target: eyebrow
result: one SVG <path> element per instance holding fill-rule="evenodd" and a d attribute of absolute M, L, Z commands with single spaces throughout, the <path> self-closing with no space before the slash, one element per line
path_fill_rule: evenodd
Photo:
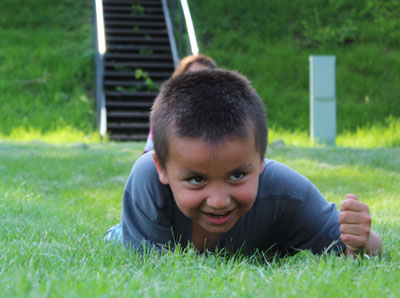
<path fill-rule="evenodd" d="M 180 178 L 195 177 L 199 176 L 204 177 L 205 175 L 195 171 L 189 170 L 183 170 L 179 172 L 178 173 L 178 178 Z"/>
<path fill-rule="evenodd" d="M 247 171 L 251 171 L 254 167 L 252 163 L 248 163 L 246 164 L 238 166 L 240 167 L 235 168 L 229 172 L 234 172 Z"/>
<path fill-rule="evenodd" d="M 199 177 L 203 177 L 207 176 L 199 172 L 191 170 L 183 170 L 177 173 L 179 178 L 194 177 L 201 176 Z M 229 173 L 242 172 L 250 171 L 253 170 L 254 167 L 252 163 L 246 163 L 248 164 L 244 164 L 230 170 Z"/>

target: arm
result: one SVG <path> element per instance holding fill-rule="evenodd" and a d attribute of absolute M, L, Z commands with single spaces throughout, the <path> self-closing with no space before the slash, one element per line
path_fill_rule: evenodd
<path fill-rule="evenodd" d="M 141 251 L 144 243 L 149 250 L 153 247 L 160 249 L 173 241 L 171 217 L 171 210 L 168 201 L 170 201 L 170 196 L 168 188 L 160 183 L 151 153 L 142 156 L 136 161 L 125 187 L 123 197 L 122 224 L 122 239 L 125 244 Z"/>
<path fill-rule="evenodd" d="M 355 255 L 358 253 L 363 252 L 369 255 L 376 255 L 381 253 L 382 249 L 382 243 L 381 239 L 377 233 L 371 230 L 371 218 L 368 206 L 358 200 L 356 196 L 352 194 L 347 194 L 341 208 L 341 213 L 339 217 L 341 237 L 346 246 L 345 255 Z"/>

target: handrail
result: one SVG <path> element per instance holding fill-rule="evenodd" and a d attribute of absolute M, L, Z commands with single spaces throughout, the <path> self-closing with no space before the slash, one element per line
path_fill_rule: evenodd
<path fill-rule="evenodd" d="M 188 31 L 190 45 L 191 47 L 191 51 L 193 55 L 198 55 L 199 51 L 196 38 L 193 24 L 187 1 L 188 0 L 181 0 L 181 5 L 184 13 L 187 31 Z"/>
<path fill-rule="evenodd" d="M 174 63 L 175 69 L 177 66 L 179 61 L 178 52 L 176 46 L 175 38 L 174 35 L 173 28 L 170 16 L 168 7 L 167 0 L 162 0 L 162 4 L 168 33 L 170 45 Z"/>
<path fill-rule="evenodd" d="M 164 11 L 166 18 L 168 31 L 169 32 L 173 32 L 174 36 L 174 42 L 177 38 L 179 45 L 179 49 L 177 52 L 178 60 L 187 55 L 191 54 L 198 55 L 199 51 L 194 28 L 187 0 L 180 0 L 178 6 L 175 0 L 168 0 L 171 4 L 172 10 Z M 185 39 L 186 40 L 188 47 L 186 55 L 183 52 L 182 45 Z M 165 2 L 168 9 L 167 0 L 162 0 L 163 4 Z M 186 32 L 184 32 L 183 27 L 183 21 L 185 25 Z M 175 67 L 177 65 L 174 59 Z M 171 47 L 177 48 L 176 45 Z M 176 13 L 178 9 L 178 15 Z M 168 27 L 172 27 L 170 30 Z M 175 28 L 179 28 L 176 31 Z M 172 18 L 169 16 L 172 15 Z"/>
<path fill-rule="evenodd" d="M 95 27 L 94 34 L 95 48 L 97 48 L 95 57 L 96 67 L 96 93 L 97 115 L 97 119 L 98 125 L 100 132 L 100 136 L 103 137 L 106 135 L 107 125 L 105 99 L 103 87 L 104 61 L 104 55 L 106 51 L 105 33 L 102 0 L 93 0 L 94 10 L 95 15 L 94 18 Z"/>

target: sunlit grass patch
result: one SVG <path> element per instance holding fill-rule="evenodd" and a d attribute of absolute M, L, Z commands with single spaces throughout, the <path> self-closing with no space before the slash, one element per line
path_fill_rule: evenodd
<path fill-rule="evenodd" d="M 387 120 L 387 125 L 376 124 L 366 128 L 359 128 L 355 131 L 348 131 L 338 134 L 336 140 L 336 147 L 366 148 L 400 147 L 400 120 L 396 118 L 390 117 Z M 107 142 L 109 137 L 101 138 L 98 131 L 84 131 L 68 125 L 58 127 L 52 130 L 43 131 L 39 128 L 30 127 L 21 125 L 11 130 L 9 134 L 0 133 L 0 140 L 19 141 L 40 141 L 50 143 L 58 143 L 79 142 L 84 143 Z M 316 148 L 317 147 L 326 147 L 326 145 L 317 143 L 310 138 L 309 132 L 300 130 L 294 131 L 281 128 L 273 127 L 269 129 L 269 146 L 274 147 L 291 146 Z"/>
<path fill-rule="evenodd" d="M 349 132 L 349 131 L 341 133 L 337 138 L 337 145 L 347 147 L 369 148 L 388 147 L 400 147 L 400 118 L 388 117 L 386 120 L 386 125 L 377 124 L 365 127 L 359 128 L 354 132 Z"/>
<path fill-rule="evenodd" d="M 273 144 L 273 146 L 280 146 L 285 145 L 292 146 L 307 147 L 314 146 L 313 142 L 310 139 L 308 132 L 299 130 L 295 131 L 285 130 L 286 129 L 271 127 L 273 128 L 269 128 L 268 133 L 269 144 Z"/>
<path fill-rule="evenodd" d="M 336 147 L 368 148 L 395 147 L 400 147 L 400 118 L 388 117 L 385 125 L 379 124 L 370 125 L 365 127 L 359 128 L 354 131 L 347 131 L 337 134 L 336 141 Z M 303 147 L 325 147 L 325 145 L 317 143 L 310 138 L 309 132 L 300 130 L 294 131 L 273 127 L 269 129 L 269 143 L 273 146 L 280 146 L 285 145 Z"/>
<path fill-rule="evenodd" d="M 73 127 L 69 126 L 60 127 L 50 131 L 43 132 L 38 128 L 19 126 L 11 130 L 10 134 L 6 135 L 0 133 L 0 139 L 12 141 L 41 141 L 49 143 L 55 143 L 78 142 L 87 143 L 98 142 L 102 140 L 98 132 L 93 131 L 86 133 Z"/>

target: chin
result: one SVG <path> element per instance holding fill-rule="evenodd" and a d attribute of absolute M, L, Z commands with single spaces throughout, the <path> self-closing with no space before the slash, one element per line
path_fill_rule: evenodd
<path fill-rule="evenodd" d="M 231 230 L 234 225 L 234 223 L 228 223 L 230 224 L 220 226 L 210 225 L 208 224 L 202 227 L 207 231 L 207 232 L 216 234 L 220 234 L 225 233 Z"/>

